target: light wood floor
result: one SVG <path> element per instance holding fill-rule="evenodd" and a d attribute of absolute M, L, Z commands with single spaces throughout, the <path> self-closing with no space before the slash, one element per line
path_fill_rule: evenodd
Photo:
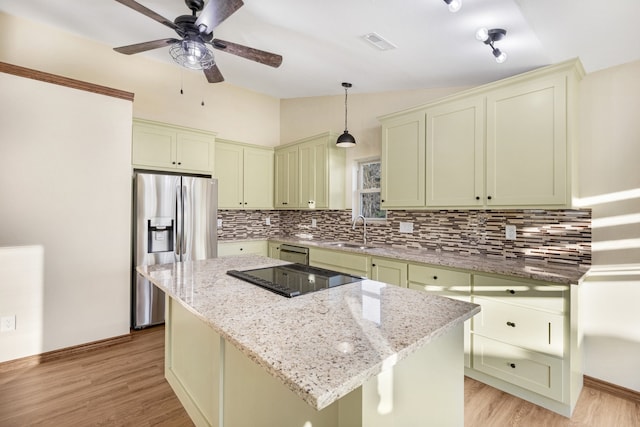
<path fill-rule="evenodd" d="M 163 368 L 164 328 L 158 327 L 134 333 L 131 341 L 59 360 L 50 361 L 37 366 L 0 373 L 0 427 L 47 426 L 192 426 L 191 421 L 164 379 Z M 584 388 L 573 417 L 568 419 L 470 379 L 465 378 L 465 427 L 527 427 L 534 426 L 557 427 L 640 427 L 640 405 L 588 387 Z"/>

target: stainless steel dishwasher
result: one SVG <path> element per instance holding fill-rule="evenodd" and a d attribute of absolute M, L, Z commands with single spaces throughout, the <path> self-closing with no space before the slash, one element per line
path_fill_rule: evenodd
<path fill-rule="evenodd" d="M 280 244 L 280 259 L 283 260 L 296 263 L 308 265 L 309 263 L 309 249 L 305 247 L 296 246 L 287 244 Z"/>

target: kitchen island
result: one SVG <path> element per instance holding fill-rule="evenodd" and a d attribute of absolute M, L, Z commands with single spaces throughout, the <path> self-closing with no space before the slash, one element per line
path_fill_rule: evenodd
<path fill-rule="evenodd" d="M 245 255 L 173 264 L 138 267 L 138 271 L 167 294 L 165 376 L 196 425 L 230 426 L 294 426 L 298 427 L 341 426 L 413 426 L 420 425 L 463 426 L 463 322 L 481 311 L 477 305 L 367 280 L 288 299 L 227 275 L 228 270 L 243 270 L 285 264 L 281 261 L 252 255 Z"/>

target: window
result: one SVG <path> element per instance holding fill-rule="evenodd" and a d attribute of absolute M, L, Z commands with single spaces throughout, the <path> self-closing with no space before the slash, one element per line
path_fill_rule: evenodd
<path fill-rule="evenodd" d="M 380 209 L 381 192 L 380 188 L 381 178 L 381 165 L 380 160 L 363 161 L 358 163 L 358 199 L 359 213 L 368 219 L 386 219 L 386 211 Z"/>

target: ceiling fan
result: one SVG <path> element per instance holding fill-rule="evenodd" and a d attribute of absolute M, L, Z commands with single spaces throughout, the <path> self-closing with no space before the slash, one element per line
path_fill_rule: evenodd
<path fill-rule="evenodd" d="M 207 79 L 211 83 L 223 82 L 224 78 L 214 61 L 213 54 L 207 46 L 276 68 L 280 66 L 282 61 L 282 56 L 220 39 L 213 38 L 213 30 L 222 22 L 244 5 L 243 0 L 209 0 L 205 7 L 204 0 L 185 0 L 185 4 L 192 11 L 191 15 L 180 15 L 173 22 L 133 0 L 115 0 L 118 2 L 174 30 L 181 38 L 167 38 L 114 48 L 117 52 L 129 55 L 164 47 L 170 46 L 170 53 L 174 60 L 185 67 L 195 69 L 202 69 Z"/>

